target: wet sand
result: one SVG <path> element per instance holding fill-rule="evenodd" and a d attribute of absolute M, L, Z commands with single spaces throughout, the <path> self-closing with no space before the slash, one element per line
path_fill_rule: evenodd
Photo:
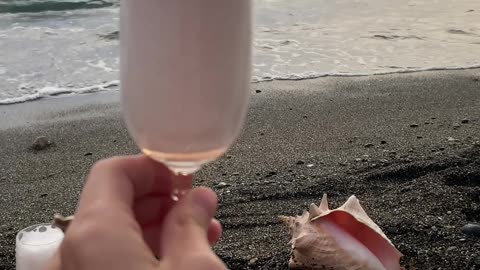
<path fill-rule="evenodd" d="M 298 81 L 278 81 L 252 84 L 252 98 L 247 122 L 241 135 L 226 156 L 204 168 L 197 176 L 196 184 L 213 187 L 220 196 L 219 218 L 225 229 L 223 237 L 215 250 L 231 269 L 287 269 L 289 252 L 287 231 L 276 216 L 300 214 L 312 202 L 318 203 L 323 193 L 328 193 L 332 206 L 338 206 L 353 194 L 357 196 L 368 213 L 404 255 L 401 263 L 408 269 L 474 269 L 480 267 L 480 241 L 463 234 L 460 229 L 463 225 L 480 221 L 480 69 L 459 71 L 442 71 L 363 77 L 332 77 Z M 130 138 L 121 119 L 117 92 L 69 97 L 56 97 L 28 103 L 0 107 L 0 253 L 0 269 L 14 269 L 14 247 L 16 231 L 32 224 L 50 221 L 54 213 L 72 214 L 87 173 L 94 162 L 110 156 L 138 153 L 138 149 Z M 46 136 L 55 143 L 45 150 L 36 152 L 29 149 L 36 136 Z M 218 182 L 225 182 L 228 186 L 218 186 Z"/>

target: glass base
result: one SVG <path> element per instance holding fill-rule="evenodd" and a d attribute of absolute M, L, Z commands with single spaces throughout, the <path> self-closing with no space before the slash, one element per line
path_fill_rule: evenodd
<path fill-rule="evenodd" d="M 150 150 L 145 148 L 141 151 L 149 157 L 164 164 L 172 171 L 177 175 L 190 175 L 198 171 L 201 167 L 203 165 L 216 159 L 225 153 L 226 148 L 221 148 L 213 150 L 201 152 L 185 153 L 167 153 Z"/>

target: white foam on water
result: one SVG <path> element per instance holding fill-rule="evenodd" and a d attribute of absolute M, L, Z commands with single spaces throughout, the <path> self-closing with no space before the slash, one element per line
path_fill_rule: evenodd
<path fill-rule="evenodd" d="M 333 1 L 311 0 L 299 0 L 295 1 L 281 0 L 270 1 L 258 0 L 257 9 L 254 49 L 255 60 L 257 64 L 254 68 L 254 81 L 277 79 L 305 79 L 326 76 L 358 76 L 444 69 L 460 69 L 480 66 L 480 54 L 474 53 L 480 50 L 480 2 L 472 0 L 444 1 L 401 0 L 397 1 L 369 0 L 343 0 Z"/>
<path fill-rule="evenodd" d="M 429 71 L 454 70 L 460 70 L 475 69 L 480 68 L 480 64 L 469 66 L 432 67 L 413 69 L 401 69 L 401 68 L 394 70 L 381 71 L 365 73 L 324 73 L 308 72 L 293 74 L 283 75 L 274 75 L 267 73 L 262 76 L 252 76 L 252 82 L 254 83 L 277 80 L 302 80 L 319 78 L 324 77 L 357 77 L 377 75 L 399 74 L 406 73 L 411 73 Z"/>
<path fill-rule="evenodd" d="M 87 63 L 89 66 L 101 69 L 107 72 L 117 72 L 120 70 L 112 68 L 108 66 L 107 65 L 104 60 L 99 60 L 95 62 L 97 63 L 91 63 L 91 61 L 88 61 Z"/>
<path fill-rule="evenodd" d="M 65 94 L 80 94 L 91 93 L 109 90 L 118 89 L 119 83 L 118 79 L 113 81 L 107 82 L 101 84 L 84 87 L 78 88 L 69 87 L 47 86 L 37 90 L 33 90 L 33 94 L 26 95 L 18 97 L 8 98 L 0 100 L 0 105 L 5 105 L 19 103 L 36 100 L 46 97 L 51 96 L 55 96 Z"/>

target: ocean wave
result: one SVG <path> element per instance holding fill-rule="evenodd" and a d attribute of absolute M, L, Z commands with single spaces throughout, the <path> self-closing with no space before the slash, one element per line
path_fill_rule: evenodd
<path fill-rule="evenodd" d="M 305 80 L 318 78 L 325 77 L 359 77 L 381 75 L 397 74 L 408 73 L 412 73 L 430 71 L 437 71 L 460 70 L 475 69 L 480 68 L 480 64 L 473 65 L 462 67 L 458 66 L 442 67 L 413 68 L 409 68 L 393 70 L 389 70 L 366 73 L 326 73 L 306 72 L 293 74 L 281 75 L 272 75 L 268 74 L 261 76 L 252 76 L 252 82 L 255 83 L 269 81 L 279 80 L 290 81 Z"/>
<path fill-rule="evenodd" d="M 261 76 L 252 76 L 252 82 L 255 83 L 271 81 L 297 81 L 313 79 L 325 77 L 360 77 L 382 75 L 410 73 L 430 71 L 453 70 L 460 70 L 473 69 L 480 68 L 480 64 L 473 65 L 464 67 L 459 67 L 455 66 L 451 67 L 438 67 L 416 68 L 409 68 L 394 70 L 388 70 L 365 73 L 319 73 L 310 71 L 308 72 L 299 73 L 283 75 L 272 75 L 268 74 Z"/>
<path fill-rule="evenodd" d="M 68 0 L 56 1 L 43 1 L 39 0 L 35 1 L 29 0 L 3 1 L 0 0 L 0 13 L 35 13 L 49 11 L 61 11 L 81 9 L 90 9 L 110 7 L 116 5 L 117 5 L 118 1 L 112 0 L 74 0 L 66 1 Z"/>
<path fill-rule="evenodd" d="M 252 76 L 251 83 L 257 83 L 271 81 L 293 81 L 313 79 L 324 77 L 357 77 L 394 74 L 411 73 L 430 71 L 439 71 L 475 69 L 480 68 L 480 64 L 463 67 L 454 66 L 448 67 L 437 67 L 404 69 L 392 71 L 384 71 L 368 73 L 324 73 L 308 72 L 276 76 L 268 74 L 264 74 L 263 76 Z M 80 88 L 64 87 L 56 87 L 50 86 L 39 89 L 32 94 L 0 100 L 0 105 L 8 105 L 36 100 L 47 97 L 71 94 L 81 94 L 92 93 L 110 90 L 118 90 L 120 85 L 118 80 L 107 82 L 100 84 Z"/>
<path fill-rule="evenodd" d="M 101 84 L 84 87 L 79 88 L 67 87 L 62 87 L 50 86 L 44 87 L 33 92 L 35 93 L 18 97 L 8 98 L 0 100 L 0 105 L 7 105 L 32 101 L 47 97 L 54 96 L 69 94 L 81 94 L 98 92 L 117 89 L 118 90 L 119 83 L 118 79 L 113 81 L 107 82 Z"/>

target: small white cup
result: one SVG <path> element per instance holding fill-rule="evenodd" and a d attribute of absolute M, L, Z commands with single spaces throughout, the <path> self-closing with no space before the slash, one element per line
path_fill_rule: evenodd
<path fill-rule="evenodd" d="M 16 238 L 16 270 L 43 270 L 46 266 L 47 261 L 55 252 L 59 247 L 64 236 L 64 233 L 58 228 L 49 224 L 38 224 L 26 228 L 18 232 Z"/>

